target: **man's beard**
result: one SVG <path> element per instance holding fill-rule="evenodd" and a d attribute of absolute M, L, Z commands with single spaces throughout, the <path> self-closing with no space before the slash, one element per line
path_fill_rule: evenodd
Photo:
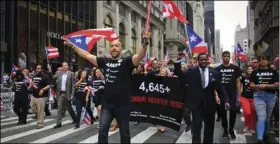
<path fill-rule="evenodd" d="M 114 55 L 115 54 L 112 54 L 117 52 L 112 52 L 111 54 L 112 58 L 117 58 L 121 55 L 118 53 Z"/>

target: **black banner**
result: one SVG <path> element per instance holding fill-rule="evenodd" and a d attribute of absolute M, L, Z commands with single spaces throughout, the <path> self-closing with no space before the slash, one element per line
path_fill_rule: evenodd
<path fill-rule="evenodd" d="M 151 76 L 137 75 L 133 75 L 132 79 L 131 92 L 131 102 L 132 104 L 131 109 L 130 120 L 135 121 L 139 120 L 141 122 L 145 122 L 168 127 L 177 131 L 179 131 L 181 124 L 183 108 L 183 89 L 180 84 L 179 79 L 175 77 L 167 77 Z"/>

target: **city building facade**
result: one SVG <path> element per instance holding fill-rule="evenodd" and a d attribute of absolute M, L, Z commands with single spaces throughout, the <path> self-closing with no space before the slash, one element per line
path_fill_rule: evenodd
<path fill-rule="evenodd" d="M 72 49 L 64 46 L 62 36 L 80 30 L 92 28 L 96 28 L 96 1 L 54 1 L 48 0 L 44 1 L 32 0 L 21 0 L 19 1 L 6 1 L 5 5 L 7 10 L 5 15 L 6 17 L 3 23 L 1 15 L 1 24 L 5 23 L 5 32 L 4 36 L 1 36 L 1 47 L 3 38 L 6 46 L 4 67 L 7 72 L 11 70 L 12 63 L 18 64 L 20 67 L 34 68 L 36 64 L 41 63 L 46 64 L 47 60 L 46 56 L 45 47 L 50 45 L 59 48 L 60 58 L 51 60 L 48 61 L 52 66 L 53 70 L 60 66 L 62 61 L 68 62 L 72 70 L 76 70 L 89 64 L 76 55 Z M 96 53 L 93 49 L 92 53 Z"/>
<path fill-rule="evenodd" d="M 144 32 L 146 21 L 148 1 L 114 1 L 109 0 L 105 1 L 97 1 L 97 27 L 100 28 L 109 27 L 113 27 L 115 31 L 120 37 L 120 41 L 122 44 L 123 49 L 122 54 L 126 56 L 134 54 L 138 51 L 141 45 L 142 37 L 142 33 Z M 163 57 L 164 50 L 163 52 L 164 43 L 163 39 L 165 22 L 162 17 L 161 10 L 163 8 L 163 4 L 159 1 L 153 1 L 152 6 L 150 20 L 150 28 L 149 30 L 152 34 L 150 41 L 150 45 L 148 46 L 148 50 L 149 56 L 162 60 L 164 56 Z M 109 54 L 110 42 L 102 38 L 97 44 L 97 55 L 99 56 Z"/>
<path fill-rule="evenodd" d="M 254 35 L 254 10 L 251 9 L 249 4 L 248 3 L 247 10 L 247 24 L 248 40 L 248 45 L 247 56 L 250 58 L 255 55 L 254 52 L 253 46 L 255 42 Z"/>
<path fill-rule="evenodd" d="M 236 47 L 238 43 L 240 44 L 241 48 L 243 48 L 245 54 L 247 54 L 248 48 L 248 31 L 247 27 L 243 28 L 242 29 L 240 25 L 241 24 L 237 25 L 235 30 L 234 37 L 234 46 Z"/>
<path fill-rule="evenodd" d="M 192 15 L 193 21 L 193 29 L 203 40 L 204 38 L 204 1 L 187 1 L 191 6 L 193 10 L 193 17 Z"/>
<path fill-rule="evenodd" d="M 205 34 L 204 38 L 206 43 L 207 43 L 209 57 L 210 56 L 214 58 L 216 53 L 215 48 L 215 14 L 214 9 L 215 11 L 214 5 L 214 1 L 204 1 L 204 18 Z M 209 35 L 211 36 L 206 36 Z M 206 33 L 207 31 L 207 35 Z"/>
<path fill-rule="evenodd" d="M 279 56 L 279 1 L 250 1 L 249 4 L 250 8 L 253 10 L 254 14 L 254 43 L 253 45 L 256 56 L 257 54 L 257 50 L 258 46 L 261 46 L 263 41 L 269 45 L 269 46 L 267 50 L 263 54 L 263 55 L 268 57 L 271 62 L 278 54 Z"/>
<path fill-rule="evenodd" d="M 220 37 L 220 30 L 218 29 L 219 30 L 215 30 L 215 62 L 219 62 L 220 61 L 222 57 L 221 56 L 220 49 L 221 51 Z"/>

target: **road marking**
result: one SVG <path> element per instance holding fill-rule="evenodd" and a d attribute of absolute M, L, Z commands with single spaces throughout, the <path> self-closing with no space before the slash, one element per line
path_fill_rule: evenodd
<path fill-rule="evenodd" d="M 240 117 L 242 122 L 244 122 L 245 121 L 244 117 Z"/>
<path fill-rule="evenodd" d="M 136 135 L 136 136 L 131 139 L 131 143 L 144 143 L 146 140 L 157 132 L 158 132 L 157 127 L 150 127 L 140 133 Z"/>
<path fill-rule="evenodd" d="M 190 130 L 187 132 L 184 131 L 181 135 L 176 142 L 177 143 L 192 143 L 192 137 L 191 130 Z"/>
<path fill-rule="evenodd" d="M 18 119 L 18 117 L 12 117 L 10 118 L 9 118 L 1 120 L 1 123 L 7 121 Z M 29 118 L 35 115 L 33 113 L 32 115 L 28 115 L 27 118 Z"/>
<path fill-rule="evenodd" d="M 4 118 L 6 116 L 1 116 L 1 118 Z"/>
<path fill-rule="evenodd" d="M 19 125 L 11 127 L 5 129 L 1 129 L 1 132 L 6 132 L 21 128 L 25 128 L 29 126 L 36 125 L 37 123 L 37 121 L 34 122 L 30 123 L 29 123 L 25 125 Z M 55 119 L 46 119 L 45 118 L 44 123 L 47 122 L 54 120 Z"/>
<path fill-rule="evenodd" d="M 247 143 L 247 142 L 246 138 L 244 134 L 237 134 L 237 132 L 235 129 L 234 131 L 236 135 L 236 139 L 232 140 L 234 139 L 230 139 L 230 143 Z"/>
<path fill-rule="evenodd" d="M 78 143 L 97 143 L 98 141 L 98 135 L 100 134 L 96 134 L 96 135 L 90 137 L 85 140 L 84 140 Z M 119 131 L 119 129 L 114 130 L 116 131 L 110 132 L 109 132 L 108 136 L 109 136 Z"/>
<path fill-rule="evenodd" d="M 72 127 L 70 129 L 63 131 L 59 133 L 56 133 L 52 135 L 50 135 L 41 139 L 40 139 L 37 140 L 29 143 L 47 143 L 60 138 L 71 134 L 75 132 L 77 132 L 89 127 L 88 125 L 84 124 L 79 127 L 81 128 L 75 129 Z"/>
<path fill-rule="evenodd" d="M 35 129 L 28 131 L 13 135 L 5 137 L 6 138 L 1 138 L 1 143 L 2 143 L 13 140 L 19 138 L 30 135 L 43 131 L 50 129 L 51 129 L 57 124 L 51 124 L 53 125 L 49 125 L 43 128 L 39 129 Z M 69 120 L 67 120 L 63 122 L 63 124 L 67 124 L 73 122 Z"/>
<path fill-rule="evenodd" d="M 1 123 L 1 126 L 9 125 L 10 124 L 14 124 L 18 122 L 19 121 L 11 121 L 13 122 Z M 34 119 L 30 119 L 30 118 L 26 120 L 27 122 L 32 120 Z"/>

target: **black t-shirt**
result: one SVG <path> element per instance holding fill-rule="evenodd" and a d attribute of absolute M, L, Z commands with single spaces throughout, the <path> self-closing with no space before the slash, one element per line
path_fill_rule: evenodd
<path fill-rule="evenodd" d="M 94 79 L 92 82 L 92 87 L 98 90 L 98 91 L 95 92 L 96 97 L 97 96 L 101 96 L 104 95 L 104 89 L 99 89 L 101 85 L 102 86 L 105 87 L 105 80 L 98 79 Z"/>
<path fill-rule="evenodd" d="M 242 94 L 241 92 L 242 97 L 249 98 L 253 98 L 253 90 L 251 90 L 249 86 L 250 82 L 250 81 L 249 77 L 246 77 L 242 76 L 241 81 L 242 85 L 243 83 Z"/>
<path fill-rule="evenodd" d="M 104 104 L 109 103 L 107 104 L 116 105 L 125 105 L 130 103 L 130 86 L 132 74 L 132 72 L 135 67 L 133 64 L 131 56 L 125 58 L 121 58 L 117 60 L 113 60 L 112 58 L 98 57 L 97 60 L 98 67 L 102 68 L 104 72 L 105 80 L 105 86 L 104 93 L 105 91 L 104 100 Z"/>
<path fill-rule="evenodd" d="M 29 86 L 25 83 L 23 82 L 25 81 L 15 81 L 14 84 L 14 88 L 15 96 L 16 100 L 18 98 L 28 98 L 28 92 L 27 87 Z"/>
<path fill-rule="evenodd" d="M 80 83 L 75 89 L 75 98 L 78 99 L 85 99 L 87 91 L 85 91 L 85 87 L 90 85 L 89 84 L 87 81 L 84 81 Z"/>
<path fill-rule="evenodd" d="M 38 87 L 37 89 L 33 88 L 33 95 L 35 98 L 48 97 L 48 91 L 44 91 L 43 95 L 41 96 L 39 96 L 39 94 L 40 90 L 47 86 L 48 85 L 52 84 L 51 83 L 48 75 L 44 74 L 38 74 L 40 75 L 35 75 L 32 80 L 34 84 Z"/>
<path fill-rule="evenodd" d="M 275 82 L 279 82 L 279 76 L 277 72 L 277 71 L 274 70 L 269 68 L 270 69 L 261 70 L 263 69 L 258 69 L 252 72 L 251 76 L 250 81 L 255 83 L 256 85 L 261 84 L 274 84 Z M 275 93 L 276 91 L 277 90 L 269 89 L 265 89 L 267 90 L 263 90 L 269 93 Z"/>
<path fill-rule="evenodd" d="M 237 92 L 236 79 L 241 77 L 241 71 L 239 67 L 235 65 L 231 64 L 229 66 L 225 66 L 222 64 L 215 69 L 220 75 L 221 81 L 221 82 L 229 96 L 236 94 Z"/>

